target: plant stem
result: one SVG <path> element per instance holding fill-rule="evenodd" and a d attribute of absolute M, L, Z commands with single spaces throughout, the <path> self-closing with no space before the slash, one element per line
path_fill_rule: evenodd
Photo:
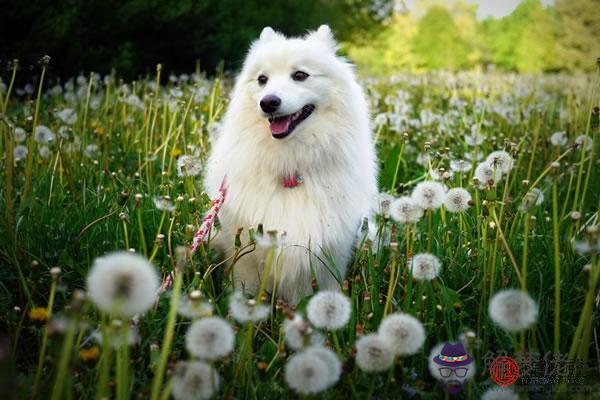
<path fill-rule="evenodd" d="M 156 400 L 160 397 L 160 392 L 171 348 L 174 335 L 174 329 L 176 320 L 177 310 L 182 283 L 183 271 L 176 271 L 169 311 L 160 357 L 159 362 L 153 381 L 151 395 L 151 400 Z"/>
<path fill-rule="evenodd" d="M 560 313 L 561 285 L 560 257 L 559 248 L 560 244 L 559 239 L 558 200 L 557 189 L 557 183 L 554 179 L 552 187 L 552 212 L 553 234 L 553 252 L 555 276 L 554 305 L 554 352 L 558 354 L 560 345 Z"/>

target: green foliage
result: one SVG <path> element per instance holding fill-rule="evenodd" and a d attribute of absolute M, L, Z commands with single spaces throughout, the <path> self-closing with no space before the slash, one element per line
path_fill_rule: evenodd
<path fill-rule="evenodd" d="M 413 46 L 418 62 L 418 66 L 428 69 L 438 69 L 455 70 L 460 69 L 466 65 L 466 57 L 468 50 L 466 43 L 462 39 L 458 27 L 455 23 L 453 17 L 447 9 L 438 6 L 434 6 L 428 10 L 419 22 L 417 33 L 413 40 Z"/>
<path fill-rule="evenodd" d="M 556 7 L 557 18 L 559 18 L 558 33 L 558 38 L 555 55 L 556 57 L 555 63 L 557 67 L 572 70 L 582 69 L 583 70 L 592 70 L 594 67 L 594 61 L 596 57 L 600 57 L 600 0 L 557 0 Z"/>
<path fill-rule="evenodd" d="M 476 21 L 475 6 L 460 0 L 445 2 L 432 0 L 421 3 L 412 11 L 400 10 L 387 20 L 378 35 L 367 43 L 345 43 L 349 54 L 360 64 L 366 65 L 374 72 L 404 70 L 446 70 L 471 69 L 479 66 L 492 65 L 500 69 L 528 73 L 562 70 L 593 70 L 595 58 L 600 54 L 600 15 L 597 11 L 600 7 L 600 0 L 559 0 L 555 7 L 544 8 L 540 0 L 523 0 L 510 15 L 500 19 L 488 18 L 482 21 Z"/>
<path fill-rule="evenodd" d="M 254 0 L 38 0 L 22 5 L 13 2 L 9 5 L 0 5 L 0 60 L 20 59 L 22 65 L 33 64 L 45 54 L 51 55 L 54 74 L 71 76 L 85 69 L 107 74 L 114 68 L 127 77 L 136 77 L 140 73 L 151 71 L 158 62 L 173 71 L 189 71 L 189 67 L 199 60 L 203 69 L 212 70 L 224 59 L 228 70 L 239 67 L 250 42 L 256 38 L 264 26 L 270 26 L 287 34 L 299 35 L 324 23 L 331 24 L 340 38 L 349 37 L 350 33 L 363 34 L 377 26 L 377 21 L 384 17 L 379 12 L 390 0 L 377 1 L 379 7 L 374 7 L 372 0 L 352 0 L 336 2 L 317 0 L 274 1 L 267 4 Z"/>

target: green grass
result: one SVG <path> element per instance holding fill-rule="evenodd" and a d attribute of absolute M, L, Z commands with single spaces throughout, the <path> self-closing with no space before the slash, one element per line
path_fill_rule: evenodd
<path fill-rule="evenodd" d="M 474 126 L 486 139 L 478 148 L 485 155 L 495 150 L 508 150 L 515 160 L 514 168 L 493 188 L 479 189 L 473 184 L 472 172 L 458 173 L 444 183 L 450 187 L 465 187 L 473 194 L 474 206 L 461 216 L 438 209 L 410 228 L 378 216 L 378 232 L 390 231 L 391 241 L 361 242 L 342 287 L 354 305 L 350 324 L 328 340 L 338 344 L 345 370 L 340 381 L 321 396 L 327 398 L 408 395 L 402 387 L 417 391 L 422 398 L 444 397 L 427 368 L 427 354 L 437 343 L 456 339 L 469 330 L 477 336 L 467 344 L 480 369 L 463 396 L 475 399 L 492 383 L 481 359 L 489 351 L 560 352 L 587 362 L 588 385 L 598 381 L 597 311 L 595 301 L 600 269 L 597 255 L 581 255 L 573 250 L 572 241 L 584 239 L 586 227 L 597 225 L 600 200 L 598 153 L 598 76 L 527 76 L 484 74 L 440 74 L 363 79 L 375 116 L 386 113 L 408 117 L 401 127 L 389 120 L 374 127 L 380 163 L 380 191 L 397 196 L 410 193 L 413 186 L 439 167 L 449 170 L 449 160 L 477 152 L 463 138 Z M 103 318 L 91 303 L 72 300 L 75 289 L 85 289 L 85 277 L 94 259 L 107 252 L 131 248 L 151 259 L 163 277 L 175 269 L 175 247 L 189 245 L 210 200 L 204 193 L 200 178 L 183 180 L 176 175 L 176 156 L 195 152 L 205 161 L 210 148 L 210 134 L 225 111 L 231 78 L 221 75 L 211 80 L 196 72 L 192 80 L 182 82 L 157 88 L 153 83 L 161 78 L 157 76 L 127 83 L 126 91 L 114 76 L 105 83 L 87 77 L 62 94 L 49 88 L 42 73 L 33 94 L 16 96 L 10 74 L 3 78 L 10 88 L 0 101 L 1 210 L 2 216 L 0 311 L 4 340 L 10 340 L 10 354 L 4 356 L 5 388 L 16 398 L 94 398 L 103 366 L 109 389 L 124 397 L 149 398 L 151 393 L 165 397 L 175 361 L 188 359 L 183 342 L 189 321 L 174 315 L 176 292 L 162 293 L 158 304 L 139 320 L 140 342 L 123 354 L 117 350 L 115 367 L 90 336 Z M 285 360 L 293 352 L 286 350 L 280 330 L 287 307 L 274 307 L 272 318 L 253 326 L 238 326 L 235 353 L 216 365 L 222 383 L 218 398 L 295 398 L 282 377 Z M 428 333 L 422 352 L 398 360 L 393 371 L 367 375 L 356 368 L 352 351 L 358 334 L 375 331 L 384 315 L 400 310 L 418 317 Z M 213 302 L 216 315 L 225 316 L 232 282 L 214 249 L 203 245 L 176 280 L 184 294 L 198 288 Z M 486 312 L 490 297 L 501 288 L 525 288 L 539 305 L 538 323 L 522 334 L 511 335 L 492 323 Z M 436 254 L 443 264 L 441 275 L 432 282 L 413 282 L 406 265 L 408 255 L 426 251 Z M 45 159 L 32 133 L 37 125 L 46 125 L 56 134 Z M 523 197 L 533 186 L 542 190 L 546 200 L 526 213 L 518 211 Z M 26 130 L 27 158 L 13 161 L 14 133 L 17 126 Z M 152 197 L 169 195 L 177 207 L 172 213 L 156 209 Z M 54 113 L 67 107 L 75 109 L 78 117 L 71 126 L 60 121 Z M 585 152 L 572 146 L 574 139 L 583 133 L 593 138 L 592 150 Z M 554 131 L 566 131 L 569 144 L 557 149 L 548 140 Z M 34 321 L 28 313 L 38 307 L 47 308 L 52 322 Z M 98 346 L 102 357 L 85 363 L 79 352 Z M 434 123 L 418 126 L 409 120 L 427 117 L 429 111 L 434 113 Z M 67 329 L 57 330 L 56 318 L 67 318 Z M 139 107 L 126 101 L 131 94 L 142 100 Z M 62 269 L 57 279 L 51 278 L 51 267 Z M 155 380 L 156 371 L 164 368 L 164 381 Z M 241 252 L 253 248 L 252 243 L 242 243 Z M 581 219 L 571 219 L 572 211 L 581 212 Z M 194 98 L 199 89 L 207 94 L 200 99 Z M 428 154 L 429 164 L 416 163 Z M 405 113 L 393 106 L 411 106 Z M 582 271 L 585 264 L 592 264 L 590 272 Z M 163 363 L 158 358 L 166 345 Z M 172 346 L 164 337 L 170 331 Z"/>

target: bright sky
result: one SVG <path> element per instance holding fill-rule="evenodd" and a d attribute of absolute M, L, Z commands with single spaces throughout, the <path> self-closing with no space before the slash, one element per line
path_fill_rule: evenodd
<path fill-rule="evenodd" d="M 522 0 L 465 0 L 466 2 L 476 4 L 478 5 L 478 18 L 482 19 L 488 16 L 492 16 L 498 18 L 508 15 L 513 11 Z M 411 10 L 418 1 L 419 0 L 406 0 L 406 5 Z M 544 5 L 549 5 L 554 4 L 555 0 L 541 0 Z M 451 0 L 447 0 L 445 1 L 451 2 Z"/>

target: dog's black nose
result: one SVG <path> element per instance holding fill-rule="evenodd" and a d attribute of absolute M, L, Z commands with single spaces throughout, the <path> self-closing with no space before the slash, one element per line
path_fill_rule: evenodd
<path fill-rule="evenodd" d="M 274 95 L 266 95 L 261 99 L 260 104 L 261 109 L 266 113 L 272 113 L 276 111 L 279 107 L 281 104 L 281 99 L 278 97 Z"/>

